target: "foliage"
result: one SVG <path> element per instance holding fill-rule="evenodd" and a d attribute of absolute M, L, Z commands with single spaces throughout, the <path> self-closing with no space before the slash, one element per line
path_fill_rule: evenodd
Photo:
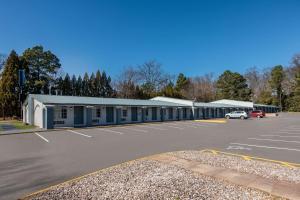
<path fill-rule="evenodd" d="M 228 70 L 227 70 L 221 75 L 220 75 L 218 79 L 216 84 L 217 94 L 217 98 L 222 99 L 229 99 L 246 101 L 250 100 L 250 97 L 251 91 L 248 86 L 246 82 L 246 79 L 240 74 L 236 72 L 232 72 Z"/>
<path fill-rule="evenodd" d="M 59 59 L 50 51 L 48 49 L 46 52 L 42 46 L 34 46 L 36 47 L 26 49 L 23 54 L 22 58 L 24 61 L 27 71 L 26 75 L 28 76 L 26 77 L 27 83 L 27 89 L 29 93 L 39 94 L 42 93 L 48 93 L 49 84 L 54 83 L 56 75 L 61 66 Z"/>
<path fill-rule="evenodd" d="M 278 66 L 273 67 L 271 71 L 271 76 L 269 81 L 270 85 L 271 88 L 273 93 L 274 93 L 276 97 L 274 98 L 273 99 L 273 104 L 279 106 L 277 105 L 281 105 L 282 97 L 283 93 L 282 82 L 283 84 L 284 74 L 283 67 L 280 65 L 276 65 Z"/>
<path fill-rule="evenodd" d="M 5 63 L 1 77 L 0 84 L 0 96 L 2 111 L 2 116 L 19 116 L 19 108 L 20 110 L 19 103 L 18 76 L 18 72 L 21 67 L 19 58 L 17 54 L 14 50 L 12 50 Z"/>

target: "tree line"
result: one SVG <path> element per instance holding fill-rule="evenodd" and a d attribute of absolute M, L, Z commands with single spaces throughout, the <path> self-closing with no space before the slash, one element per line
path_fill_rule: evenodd
<path fill-rule="evenodd" d="M 244 74 L 226 70 L 216 78 L 212 73 L 199 76 L 188 77 L 181 73 L 176 76 L 165 72 L 161 64 L 154 60 L 148 61 L 140 65 L 125 67 L 118 77 L 113 80 L 103 71 L 98 70 L 90 74 L 86 73 L 82 77 L 73 75 L 65 74 L 62 69 L 59 58 L 49 50 L 45 50 L 41 45 L 26 49 L 20 56 L 14 50 L 7 56 L 0 55 L 0 95 L 1 105 L 0 109 L 2 117 L 9 116 L 20 116 L 20 101 L 23 101 L 27 94 L 45 94 L 79 96 L 106 97 L 147 99 L 157 96 L 163 96 L 188 99 L 197 101 L 206 102 L 221 99 L 229 99 L 247 101 L 252 101 L 263 104 L 280 106 L 284 111 L 300 111 L 300 54 L 293 57 L 290 66 L 285 66 L 279 65 L 261 70 L 255 67 L 248 68 Z M 22 88 L 18 85 L 18 72 L 21 68 L 25 71 L 26 82 Z"/>

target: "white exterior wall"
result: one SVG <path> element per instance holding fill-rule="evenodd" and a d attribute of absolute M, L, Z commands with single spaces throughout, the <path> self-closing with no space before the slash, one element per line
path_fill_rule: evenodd
<path fill-rule="evenodd" d="M 44 105 L 40 102 L 34 99 L 33 104 L 33 124 L 38 127 L 43 128 L 43 120 L 44 116 L 43 115 L 43 111 Z"/>
<path fill-rule="evenodd" d="M 92 108 L 92 125 L 104 125 L 115 124 L 116 122 L 116 118 L 117 114 L 116 112 L 116 108 L 112 106 L 107 106 L 107 107 L 113 107 L 114 117 L 114 118 L 113 122 L 109 123 L 106 122 L 106 106 L 96 106 Z M 96 116 L 96 112 L 97 108 L 100 108 L 101 110 L 101 116 L 99 118 Z M 122 115 L 122 110 L 121 112 L 121 117 Z M 96 122 L 93 120 L 97 120 L 97 122 Z"/>
<path fill-rule="evenodd" d="M 148 111 L 148 115 L 146 115 L 146 110 L 145 113 L 145 121 L 160 121 L 161 120 L 160 111 L 160 107 L 156 107 L 157 115 L 157 120 L 152 120 L 152 107 L 147 107 Z"/>
<path fill-rule="evenodd" d="M 73 127 L 74 125 L 74 106 L 54 106 L 54 112 L 53 121 L 62 121 L 65 123 L 61 124 L 53 124 L 55 128 L 56 127 Z M 67 110 L 67 118 L 65 119 L 61 118 L 61 111 L 62 107 L 65 107 Z M 85 116 L 85 112 L 86 112 L 84 108 L 84 114 Z M 84 116 L 84 122 L 86 120 Z"/>

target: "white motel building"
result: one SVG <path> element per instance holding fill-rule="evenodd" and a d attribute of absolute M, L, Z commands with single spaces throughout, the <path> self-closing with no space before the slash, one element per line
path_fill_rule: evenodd
<path fill-rule="evenodd" d="M 164 97 L 156 97 L 149 100 L 126 99 L 114 98 L 81 97 L 75 96 L 65 96 L 47 95 L 29 94 L 23 104 L 23 122 L 29 124 L 46 129 L 51 129 L 61 127 L 73 127 L 96 126 L 118 124 L 165 121 L 180 120 L 206 119 L 215 118 L 224 118 L 226 113 L 236 110 L 240 110 L 249 111 L 259 109 L 269 113 L 278 112 L 279 108 L 274 106 L 255 104 L 251 102 L 228 100 L 220 100 L 209 103 L 197 102 L 189 100 L 179 99 Z"/>

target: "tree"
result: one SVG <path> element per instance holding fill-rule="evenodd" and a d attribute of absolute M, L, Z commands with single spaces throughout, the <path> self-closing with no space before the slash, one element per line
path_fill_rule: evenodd
<path fill-rule="evenodd" d="M 6 58 L 4 54 L 0 54 L 0 73 L 1 75 L 1 71 L 5 63 Z"/>
<path fill-rule="evenodd" d="M 73 75 L 71 81 L 71 95 L 74 96 L 78 95 L 76 89 L 77 80 L 75 75 Z"/>
<path fill-rule="evenodd" d="M 19 99 L 18 72 L 21 67 L 19 57 L 16 52 L 12 50 L 5 63 L 0 82 L 0 96 L 1 100 L 2 112 L 3 118 L 7 115 L 12 117 L 13 116 L 20 116 L 20 106 Z"/>
<path fill-rule="evenodd" d="M 294 90 L 293 95 L 288 101 L 289 109 L 289 111 L 300 112 L 300 72 L 296 75 L 295 79 L 295 83 L 296 82 Z"/>
<path fill-rule="evenodd" d="M 271 76 L 269 81 L 271 89 L 272 89 L 272 93 L 275 93 L 276 97 L 274 98 L 273 103 L 274 104 L 278 106 L 279 104 L 282 108 L 282 102 L 283 90 L 282 85 L 284 78 L 284 71 L 282 66 L 280 65 L 276 65 L 278 66 L 273 67 L 271 71 Z"/>
<path fill-rule="evenodd" d="M 101 89 L 101 74 L 100 70 L 97 70 L 95 79 L 96 89 L 96 96 L 99 97 L 100 97 Z"/>
<path fill-rule="evenodd" d="M 187 92 L 184 93 L 185 98 L 205 102 L 210 102 L 214 100 L 215 100 L 216 94 L 215 83 L 213 74 L 212 73 L 210 74 L 206 74 L 202 76 L 197 76 L 193 78 L 190 79 L 190 83 L 188 87 Z"/>
<path fill-rule="evenodd" d="M 146 62 L 142 65 L 138 66 L 138 71 L 137 69 L 139 83 L 146 94 L 147 92 L 150 97 L 158 92 L 165 86 L 169 83 L 170 79 L 167 74 L 164 73 L 161 67 L 161 64 L 153 60 Z"/>
<path fill-rule="evenodd" d="M 220 75 L 218 79 L 216 84 L 217 92 L 217 98 L 222 99 L 229 99 L 246 101 L 250 100 L 251 91 L 248 87 L 246 80 L 242 75 L 236 72 L 232 72 L 228 70 L 227 70 L 221 75 Z"/>
<path fill-rule="evenodd" d="M 67 95 L 68 96 L 72 95 L 72 85 L 69 74 L 67 73 L 63 81 L 63 95 Z"/>
<path fill-rule="evenodd" d="M 89 77 L 87 73 L 85 73 L 83 78 L 82 85 L 82 96 L 90 96 L 89 83 Z"/>
<path fill-rule="evenodd" d="M 26 49 L 22 55 L 22 59 L 24 59 L 27 69 L 27 76 L 26 81 L 27 79 L 28 92 L 30 93 L 34 93 L 38 94 L 43 93 L 47 93 L 49 83 L 55 81 L 55 76 L 60 68 L 61 66 L 59 59 L 50 51 L 44 51 L 43 47 L 41 46 L 34 46 L 36 47 Z"/>
<path fill-rule="evenodd" d="M 175 95 L 180 97 L 187 96 L 183 94 L 187 92 L 184 91 L 187 91 L 188 87 L 190 84 L 190 82 L 188 78 L 182 73 L 180 73 L 177 78 L 176 84 L 175 87 L 176 92 L 178 93 Z M 169 89 L 171 88 L 168 85 Z"/>
<path fill-rule="evenodd" d="M 261 91 L 263 86 L 262 87 L 261 80 L 261 75 L 257 68 L 256 67 L 252 67 L 248 69 L 247 70 L 244 76 L 246 78 L 247 82 L 248 85 L 251 90 L 252 97 L 252 101 L 257 101 L 259 95 Z"/>
<path fill-rule="evenodd" d="M 89 82 L 90 96 L 96 97 L 97 95 L 98 97 L 97 92 L 97 88 L 95 75 L 93 72 L 90 77 Z"/>
<path fill-rule="evenodd" d="M 138 77 L 137 71 L 131 67 L 128 67 L 124 69 L 118 77 L 116 82 L 115 85 L 117 92 L 117 96 L 123 98 L 143 98 L 144 96 L 145 95 L 140 96 L 138 95 L 142 94 L 139 87 L 137 83 Z"/>
<path fill-rule="evenodd" d="M 76 90 L 75 88 L 76 92 L 76 95 L 79 96 L 83 96 L 83 94 L 82 90 L 83 86 L 81 85 L 83 85 L 83 81 L 80 75 L 79 76 L 76 83 Z"/>

